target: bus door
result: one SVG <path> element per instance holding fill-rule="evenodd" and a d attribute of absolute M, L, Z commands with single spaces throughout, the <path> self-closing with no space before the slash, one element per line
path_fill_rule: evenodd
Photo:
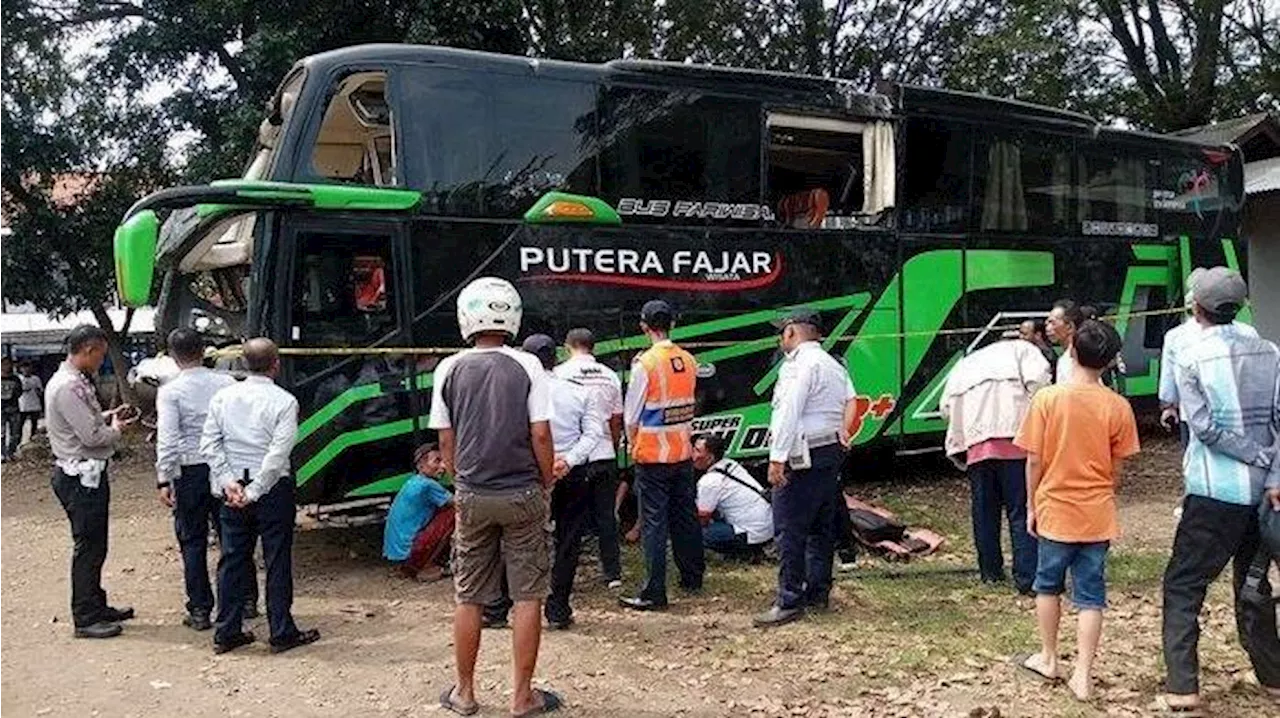
<path fill-rule="evenodd" d="M 285 309 L 279 316 L 281 345 L 299 352 L 282 357 L 283 381 L 300 402 L 298 442 L 293 459 L 301 504 L 340 504 L 395 491 L 412 470 L 411 459 L 418 432 L 415 417 L 422 413 L 412 389 L 415 363 L 393 349 L 410 345 L 405 319 L 408 315 L 402 224 L 389 221 L 348 220 L 316 217 L 289 224 L 283 243 L 293 256 L 288 271 L 275 286 L 277 305 Z"/>

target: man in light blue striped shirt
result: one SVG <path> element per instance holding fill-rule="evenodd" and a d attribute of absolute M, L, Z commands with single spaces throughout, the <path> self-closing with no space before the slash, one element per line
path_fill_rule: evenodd
<path fill-rule="evenodd" d="M 1201 275 L 1193 289 L 1194 317 L 1202 329 L 1199 338 L 1179 350 L 1175 372 L 1183 419 L 1191 431 L 1183 463 L 1186 496 L 1169 564 L 1164 575 L 1163 646 L 1168 673 L 1166 701 L 1172 708 L 1184 710 L 1199 707 L 1198 619 L 1208 588 L 1231 561 L 1236 598 L 1237 631 L 1261 685 L 1275 697 L 1280 697 L 1280 645 L 1274 607 L 1238 600 L 1249 566 L 1260 546 L 1258 509 L 1266 489 L 1280 485 L 1280 351 L 1274 344 L 1233 326 L 1233 320 L 1246 301 L 1247 289 L 1240 273 L 1217 266 Z M 1272 591 L 1264 579 L 1258 588 L 1267 596 Z"/>

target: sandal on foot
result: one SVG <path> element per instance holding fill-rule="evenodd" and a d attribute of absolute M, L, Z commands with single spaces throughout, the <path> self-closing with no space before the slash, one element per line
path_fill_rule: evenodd
<path fill-rule="evenodd" d="M 473 703 L 469 705 L 461 703 L 454 698 L 454 693 L 456 689 L 456 685 L 452 685 L 440 694 L 439 703 L 441 707 L 456 714 L 464 716 L 472 716 L 479 712 L 479 703 Z"/>
<path fill-rule="evenodd" d="M 533 689 L 533 693 L 542 697 L 543 701 L 541 705 L 517 714 L 512 714 L 512 718 L 528 718 L 556 711 L 563 707 L 564 703 L 562 698 L 554 692 L 537 689 Z"/>
<path fill-rule="evenodd" d="M 1158 715 L 1170 718 L 1208 718 L 1209 714 L 1204 704 L 1200 703 L 1188 705 L 1178 705 L 1170 704 L 1166 696 L 1159 696 L 1152 707 Z"/>
<path fill-rule="evenodd" d="M 1057 684 L 1062 682 L 1062 676 L 1057 674 L 1051 675 L 1044 672 L 1038 667 L 1030 665 L 1030 661 L 1038 655 L 1034 653 L 1021 653 L 1013 656 L 1012 661 L 1016 668 L 1024 672 L 1037 678 L 1043 682 L 1050 684 Z"/>

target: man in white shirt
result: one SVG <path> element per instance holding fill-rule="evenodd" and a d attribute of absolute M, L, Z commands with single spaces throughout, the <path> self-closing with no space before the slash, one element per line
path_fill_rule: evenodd
<path fill-rule="evenodd" d="M 574 622 L 569 600 L 580 556 L 581 540 L 590 520 L 591 491 L 586 470 L 592 452 L 605 438 L 606 417 L 593 391 L 581 383 L 557 376 L 553 371 L 556 359 L 556 345 L 552 337 L 536 333 L 525 340 L 522 350 L 536 356 L 550 379 L 552 407 L 551 430 L 556 457 L 554 472 L 557 480 L 551 496 L 551 512 L 554 525 L 554 557 L 551 576 L 551 590 L 545 606 L 545 615 L 550 627 L 560 630 L 568 629 Z"/>
<path fill-rule="evenodd" d="M 814 310 L 799 307 L 779 322 L 781 346 L 786 354 L 774 392 L 770 427 L 769 482 L 774 487 L 773 508 L 780 561 L 778 593 L 773 606 L 754 620 L 761 627 L 781 625 L 801 617 L 807 609 L 825 610 L 829 603 L 836 538 L 837 511 L 845 510 L 840 504 L 839 475 L 856 407 L 856 394 L 847 370 L 820 346 L 820 316 Z"/>
<path fill-rule="evenodd" d="M 1061 347 L 1062 352 L 1058 359 L 1054 373 L 1054 384 L 1069 384 L 1075 365 L 1070 350 L 1076 328 L 1082 324 L 1085 318 L 1079 306 L 1073 300 L 1063 299 L 1055 302 L 1045 322 L 1046 331 L 1050 339 Z"/>
<path fill-rule="evenodd" d="M 603 435 L 589 455 L 586 470 L 586 479 L 590 489 L 590 510 L 598 538 L 602 575 L 609 588 L 616 589 L 622 586 L 619 536 L 616 512 L 618 473 L 616 450 L 622 434 L 623 422 L 623 397 L 620 380 L 616 372 L 597 361 L 593 355 L 595 340 L 592 332 L 585 328 L 577 328 L 568 332 L 564 343 L 570 357 L 554 369 L 556 376 L 584 385 L 593 393 L 605 414 L 607 421 Z"/>
<path fill-rule="evenodd" d="M 222 543 L 218 582 L 218 610 L 214 640 L 214 652 L 220 654 L 253 643 L 255 636 L 243 630 L 249 562 L 256 541 L 261 538 L 266 567 L 266 603 L 271 653 L 279 653 L 318 641 L 319 631 L 298 629 L 291 614 L 293 597 L 292 550 L 295 520 L 295 485 L 290 473 L 290 455 L 296 441 L 298 401 L 273 381 L 280 368 L 277 347 L 270 339 L 253 338 L 243 344 L 243 355 L 249 375 L 242 381 L 220 389 L 211 400 L 198 449 L 210 468 L 211 492 L 225 501 L 221 509 Z"/>
<path fill-rule="evenodd" d="M 699 519 L 703 526 L 704 546 L 730 558 L 758 558 L 764 545 L 774 538 L 772 508 L 761 484 L 743 467 L 734 460 L 725 458 L 726 443 L 720 436 L 704 435 L 695 440 L 693 451 L 694 468 L 703 472 L 697 483 L 697 506 Z"/>
<path fill-rule="evenodd" d="M 173 510 L 175 531 L 182 557 L 187 614 L 182 623 L 196 631 L 211 629 L 214 598 L 207 565 L 208 533 L 212 521 L 219 521 L 220 501 L 212 494 L 209 465 L 199 451 L 199 445 L 210 402 L 218 391 L 236 382 L 230 375 L 209 370 L 202 365 L 204 346 L 201 336 L 192 328 L 178 328 L 168 334 L 166 348 L 179 370 L 178 374 L 161 385 L 156 393 L 156 476 L 159 501 Z M 248 567 L 248 595 L 245 602 L 245 614 L 252 619 L 257 612 L 256 570 L 250 557 Z"/>

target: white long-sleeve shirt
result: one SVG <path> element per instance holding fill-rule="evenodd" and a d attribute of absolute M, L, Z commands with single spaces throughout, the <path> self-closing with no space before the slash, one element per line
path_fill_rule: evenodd
<path fill-rule="evenodd" d="M 180 476 L 182 466 L 206 463 L 206 459 L 200 454 L 200 440 L 212 398 L 220 390 L 237 382 L 232 376 L 202 367 L 194 367 L 181 370 L 178 375 L 161 385 L 156 396 L 157 425 L 156 438 L 156 464 L 157 484 L 163 486 L 173 482 Z"/>
<path fill-rule="evenodd" d="M 587 461 L 609 461 L 616 458 L 615 446 L 608 422 L 614 416 L 622 417 L 623 409 L 623 399 L 619 377 L 612 369 L 600 363 L 592 356 L 588 354 L 573 355 L 566 361 L 555 367 L 554 374 L 560 378 L 575 381 L 583 385 L 594 394 L 605 416 L 605 423 L 603 437 L 591 452 Z"/>
<path fill-rule="evenodd" d="M 200 442 L 200 453 L 210 466 L 211 491 L 221 497 L 225 487 L 238 480 L 248 471 L 250 482 L 245 489 L 246 498 L 252 503 L 268 492 L 290 471 L 290 456 L 296 440 L 298 403 L 295 397 L 275 384 L 270 377 L 250 374 L 245 380 L 223 388 L 214 395 L 210 403 Z"/>
<path fill-rule="evenodd" d="M 856 393 L 848 372 L 815 341 L 803 343 L 787 355 L 780 369 L 772 400 L 770 455 L 770 462 L 784 462 L 798 450 L 801 437 L 811 439 L 827 434 L 838 434 L 843 422 L 844 410 L 847 402 L 855 398 Z"/>
<path fill-rule="evenodd" d="M 552 412 L 550 423 L 556 456 L 564 458 L 571 468 L 587 463 L 592 452 L 604 437 L 605 415 L 598 399 L 588 387 L 575 381 L 559 377 L 548 371 L 551 388 Z"/>

